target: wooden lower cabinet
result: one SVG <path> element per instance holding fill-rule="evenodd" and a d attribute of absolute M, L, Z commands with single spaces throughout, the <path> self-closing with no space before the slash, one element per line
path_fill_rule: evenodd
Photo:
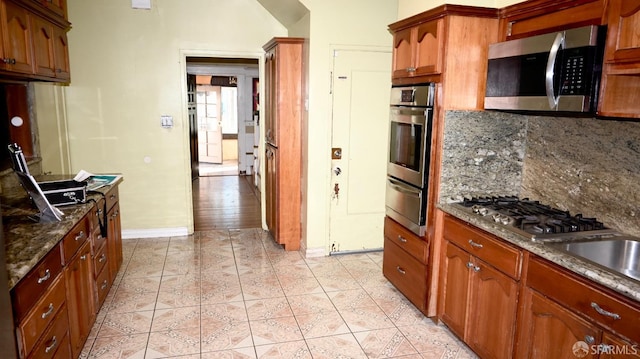
<path fill-rule="evenodd" d="M 599 348 L 600 359 L 640 359 L 640 345 L 632 343 L 610 333 L 604 332 L 602 342 Z"/>
<path fill-rule="evenodd" d="M 524 294 L 523 307 L 523 315 L 520 321 L 520 331 L 517 358 L 579 358 L 574 353 L 574 345 L 581 341 L 590 345 L 600 341 L 603 332 L 596 329 L 589 323 L 565 308 L 527 287 Z M 597 358 L 587 348 L 586 352 L 580 352 L 581 358 Z M 576 352 L 584 350 L 576 347 Z"/>
<path fill-rule="evenodd" d="M 93 268 L 90 250 L 90 242 L 86 241 L 73 258 L 67 265 L 64 271 L 67 289 L 67 297 L 66 299 L 68 312 L 70 341 L 71 345 L 72 357 L 77 358 L 81 351 L 87 338 L 96 317 L 97 311 L 94 304 L 94 287 L 95 283 L 93 273 Z"/>
<path fill-rule="evenodd" d="M 426 314 L 427 310 L 428 279 L 428 245 L 426 241 L 401 225 L 388 217 L 385 216 L 384 232 L 383 275 L 413 304 L 422 312 Z"/>
<path fill-rule="evenodd" d="M 518 283 L 513 279 L 454 245 L 446 241 L 442 287 L 441 292 L 442 310 L 441 319 L 454 333 L 460 337 L 478 354 L 483 358 L 511 358 L 514 345 L 516 322 Z"/>
<path fill-rule="evenodd" d="M 110 283 L 113 283 L 123 261 L 121 227 L 121 221 L 119 204 L 117 203 L 107 212 L 108 220 L 108 234 L 107 241 L 108 259 L 109 257 L 108 263 L 110 275 Z"/>

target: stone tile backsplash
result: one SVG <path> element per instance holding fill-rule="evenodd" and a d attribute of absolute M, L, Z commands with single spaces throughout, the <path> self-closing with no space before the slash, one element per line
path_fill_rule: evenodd
<path fill-rule="evenodd" d="M 596 217 L 608 226 L 632 235 L 640 236 L 640 122 L 612 121 L 588 118 L 529 116 L 490 111 L 449 111 L 445 117 L 445 129 L 440 196 L 441 202 L 449 202 L 473 195 L 515 195 L 532 198 L 570 212 Z"/>

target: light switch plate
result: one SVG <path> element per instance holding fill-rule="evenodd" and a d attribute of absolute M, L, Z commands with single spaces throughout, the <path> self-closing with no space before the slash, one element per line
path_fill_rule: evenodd
<path fill-rule="evenodd" d="M 131 7 L 134 9 L 151 9 L 151 0 L 131 0 Z"/>
<path fill-rule="evenodd" d="M 161 126 L 164 128 L 172 128 L 173 126 L 173 117 L 169 115 L 162 115 L 161 118 Z"/>

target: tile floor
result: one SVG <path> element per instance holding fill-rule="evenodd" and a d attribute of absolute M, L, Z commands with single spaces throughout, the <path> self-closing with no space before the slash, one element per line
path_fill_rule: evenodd
<path fill-rule="evenodd" d="M 305 259 L 297 252 L 285 252 L 271 240 L 264 231 L 257 229 L 198 231 L 189 237 L 124 240 L 124 262 L 82 352 L 82 358 L 331 358 L 475 358 L 473 354 L 442 325 L 436 325 L 416 310 L 381 274 L 382 252 Z"/>

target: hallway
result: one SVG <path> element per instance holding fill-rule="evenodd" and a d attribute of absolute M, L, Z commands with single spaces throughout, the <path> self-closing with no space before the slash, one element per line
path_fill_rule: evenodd
<path fill-rule="evenodd" d="M 205 231 L 219 229 L 261 228 L 261 214 L 260 199 L 251 182 L 254 178 L 251 176 L 230 176 L 202 176 L 193 181 L 194 231 Z"/>

